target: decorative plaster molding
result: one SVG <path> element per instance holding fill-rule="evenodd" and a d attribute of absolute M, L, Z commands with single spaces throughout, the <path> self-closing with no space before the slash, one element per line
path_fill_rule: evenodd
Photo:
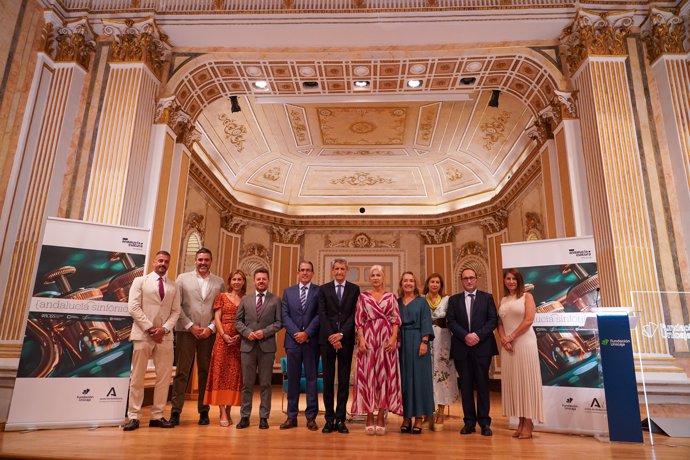
<path fill-rule="evenodd" d="M 548 118 L 542 115 L 538 115 L 534 122 L 525 129 L 529 138 L 536 141 L 537 146 L 541 146 L 548 140 L 553 138 L 553 134 L 551 124 Z"/>
<path fill-rule="evenodd" d="M 643 39 L 647 47 L 649 60 L 652 64 L 661 56 L 667 54 L 685 54 L 684 43 L 686 36 L 686 28 L 683 18 L 669 11 L 653 7 L 650 11 L 648 16 L 642 28 Z"/>
<path fill-rule="evenodd" d="M 630 11 L 597 13 L 586 10 L 579 10 L 573 24 L 565 28 L 560 38 L 561 42 L 565 47 L 567 52 L 566 58 L 571 75 L 575 72 L 586 58 L 593 55 L 616 56 L 626 55 L 625 39 L 634 23 L 634 12 Z"/>
<path fill-rule="evenodd" d="M 504 110 L 497 115 L 493 117 L 487 122 L 481 123 L 480 128 L 484 135 L 482 139 L 486 142 L 483 146 L 487 151 L 491 151 L 496 143 L 502 138 L 504 138 L 504 133 L 507 122 L 510 120 L 511 112 Z"/>
<path fill-rule="evenodd" d="M 450 226 L 440 228 L 436 229 L 426 229 L 420 231 L 420 235 L 424 241 L 424 243 L 428 245 L 437 244 L 442 244 L 452 242 L 454 234 L 454 228 Z"/>
<path fill-rule="evenodd" d="M 489 257 L 485 249 L 479 242 L 473 241 L 469 241 L 460 247 L 457 254 L 458 260 L 464 258 L 468 256 L 476 256 L 486 260 Z"/>
<path fill-rule="evenodd" d="M 178 143 L 183 143 L 187 148 L 191 150 L 193 143 L 201 140 L 201 134 L 196 128 L 194 123 L 189 115 L 185 113 L 177 102 L 175 95 L 159 100 L 154 116 L 154 123 L 159 124 L 165 123 L 171 128 L 176 135 L 176 139 Z"/>
<path fill-rule="evenodd" d="M 205 232 L 204 223 L 203 225 L 204 216 L 201 215 L 194 212 L 191 212 L 187 217 L 185 221 L 184 235 L 187 235 L 190 231 L 194 230 L 198 232 L 201 236 L 201 240 L 203 241 Z"/>
<path fill-rule="evenodd" d="M 291 228 L 287 228 L 272 226 L 272 230 L 274 239 L 276 243 L 291 244 L 298 244 L 304 235 L 304 230 Z"/>
<path fill-rule="evenodd" d="M 218 119 L 224 124 L 224 131 L 226 139 L 230 141 L 231 144 L 235 146 L 236 150 L 240 153 L 244 148 L 244 143 L 245 141 L 244 136 L 247 132 L 246 126 L 239 124 L 235 119 L 229 118 L 224 114 L 219 114 Z"/>
<path fill-rule="evenodd" d="M 244 245 L 240 253 L 240 257 L 243 259 L 251 257 L 257 257 L 270 263 L 270 256 L 269 252 L 262 244 L 256 243 L 251 243 Z"/>
<path fill-rule="evenodd" d="M 73 21 L 64 23 L 51 11 L 47 11 L 44 16 L 46 21 L 42 31 L 41 40 L 41 49 L 49 56 L 57 62 L 75 62 L 85 69 L 88 69 L 92 53 L 95 51 L 95 41 L 97 37 L 90 25 L 86 17 Z"/>
<path fill-rule="evenodd" d="M 358 171 L 351 175 L 346 175 L 335 179 L 331 179 L 330 183 L 335 185 L 340 184 L 355 186 L 372 186 L 381 183 L 388 184 L 392 184 L 392 179 L 383 177 L 378 175 L 371 175 L 370 173 Z"/>
<path fill-rule="evenodd" d="M 221 227 L 227 231 L 231 233 L 237 234 L 241 234 L 248 223 L 248 221 L 244 219 L 237 217 L 233 216 L 230 211 L 226 210 L 221 212 Z"/>
<path fill-rule="evenodd" d="M 557 90 L 553 90 L 555 95 L 549 106 L 551 108 L 549 112 L 552 116 L 553 122 L 553 127 L 557 126 L 563 119 L 575 119 L 579 118 L 576 104 L 578 92 L 575 90 L 571 92 Z"/>
<path fill-rule="evenodd" d="M 542 219 L 540 214 L 532 212 L 527 212 L 525 215 L 525 230 L 524 232 L 525 240 L 529 241 L 532 240 L 539 240 L 543 239 L 544 234 L 543 229 Z"/>
<path fill-rule="evenodd" d="M 481 220 L 480 223 L 485 233 L 488 235 L 497 233 L 507 228 L 508 211 L 504 209 L 498 209 L 491 215 Z"/>
<path fill-rule="evenodd" d="M 112 37 L 114 41 L 112 47 L 111 62 L 140 62 L 146 64 L 157 77 L 161 78 L 163 65 L 170 57 L 170 46 L 167 42 L 168 37 L 160 32 L 153 17 L 141 21 L 136 22 L 131 19 L 127 19 L 123 22 L 114 20 L 103 20 L 103 29 L 104 35 Z"/>
<path fill-rule="evenodd" d="M 350 240 L 331 241 L 329 235 L 326 235 L 325 242 L 325 247 L 328 248 L 400 248 L 400 243 L 399 236 L 394 237 L 392 241 L 377 240 L 373 239 L 363 231 L 354 235 Z"/>

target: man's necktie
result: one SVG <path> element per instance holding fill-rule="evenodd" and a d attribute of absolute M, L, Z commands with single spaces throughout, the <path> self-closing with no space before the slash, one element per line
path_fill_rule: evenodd
<path fill-rule="evenodd" d="M 256 308 L 257 318 L 260 318 L 261 316 L 262 311 L 263 307 L 263 298 L 264 294 L 262 293 L 258 293 L 256 304 Z"/>
<path fill-rule="evenodd" d="M 160 299 L 163 300 L 165 296 L 165 293 L 163 279 L 162 277 L 159 277 L 158 284 L 158 288 Z"/>
<path fill-rule="evenodd" d="M 307 291 L 307 286 L 302 286 L 301 289 L 300 298 L 301 310 L 303 313 L 306 309 Z"/>
<path fill-rule="evenodd" d="M 342 291 L 343 287 L 342 284 L 338 284 L 337 286 L 336 284 L 336 292 L 338 300 L 341 301 L 342 299 Z"/>
<path fill-rule="evenodd" d="M 471 318 L 473 307 L 475 300 L 475 293 L 467 295 L 470 297 L 470 304 L 468 310 L 467 308 L 468 324 L 468 331 L 471 331 Z"/>

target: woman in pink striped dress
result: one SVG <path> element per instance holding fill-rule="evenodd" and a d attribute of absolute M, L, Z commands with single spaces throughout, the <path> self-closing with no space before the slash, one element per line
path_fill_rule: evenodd
<path fill-rule="evenodd" d="M 354 383 L 352 413 L 367 415 L 365 432 L 370 435 L 376 434 L 381 435 L 385 434 L 385 412 L 390 411 L 397 414 L 402 414 L 402 404 L 398 348 L 398 333 L 400 318 L 397 300 L 393 294 L 385 290 L 383 281 L 384 273 L 381 265 L 373 265 L 369 271 L 369 278 L 372 290 L 360 294 L 355 314 L 355 322 L 358 348 L 356 377 Z M 377 412 L 376 423 L 374 419 L 374 412 Z"/>

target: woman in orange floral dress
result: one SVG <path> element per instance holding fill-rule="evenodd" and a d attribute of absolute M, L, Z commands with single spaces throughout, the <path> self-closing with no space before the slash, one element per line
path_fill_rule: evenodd
<path fill-rule="evenodd" d="M 204 400 L 204 404 L 218 405 L 220 410 L 220 425 L 226 427 L 232 424 L 230 413 L 231 407 L 240 405 L 242 382 L 240 358 L 240 347 L 241 339 L 234 325 L 236 313 L 241 299 L 246 294 L 246 275 L 240 270 L 235 270 L 228 279 L 230 291 L 218 294 L 214 302 L 214 320 L 216 327 L 216 339 L 214 344 Z"/>

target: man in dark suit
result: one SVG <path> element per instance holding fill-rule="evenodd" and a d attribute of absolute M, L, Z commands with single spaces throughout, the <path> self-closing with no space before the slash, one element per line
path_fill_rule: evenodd
<path fill-rule="evenodd" d="M 301 261 L 298 266 L 299 283 L 285 289 L 282 301 L 282 321 L 285 328 L 285 347 L 287 358 L 288 396 L 287 419 L 284 423 L 280 425 L 280 429 L 289 429 L 297 426 L 298 405 L 299 401 L 301 375 L 303 366 L 306 383 L 306 392 L 307 406 L 305 412 L 307 427 L 311 432 L 319 429 L 315 421 L 318 410 L 317 373 L 319 354 L 318 332 L 319 328 L 318 305 L 317 301 L 319 286 L 311 283 L 313 275 L 313 264 L 309 261 Z"/>
<path fill-rule="evenodd" d="M 478 422 L 483 436 L 492 436 L 491 428 L 489 385 L 489 370 L 492 358 L 498 351 L 493 331 L 497 326 L 497 312 L 492 295 L 476 289 L 477 277 L 476 272 L 469 267 L 462 271 L 461 276 L 464 292 L 451 296 L 448 303 L 447 324 L 452 336 L 450 353 L 459 375 L 458 383 L 461 394 L 464 416 L 464 425 L 460 432 L 462 434 L 469 434 L 474 432 Z M 474 389 L 476 385 L 477 391 L 477 399 L 475 408 Z"/>
<path fill-rule="evenodd" d="M 248 427 L 252 408 L 253 389 L 258 369 L 261 401 L 259 429 L 269 429 L 268 420 L 271 407 L 271 383 L 273 366 L 275 358 L 276 346 L 275 334 L 281 329 L 281 303 L 278 297 L 267 291 L 269 280 L 268 269 L 260 268 L 254 272 L 254 283 L 256 292 L 252 295 L 246 295 L 239 304 L 235 322 L 236 329 L 242 337 L 240 349 L 241 353 L 242 384 L 241 419 L 235 428 L 242 429 Z"/>
<path fill-rule="evenodd" d="M 335 430 L 341 433 L 348 433 L 349 431 L 345 423 L 347 401 L 349 394 L 349 384 L 355 334 L 354 314 L 360 292 L 359 286 L 346 281 L 348 266 L 346 259 L 334 259 L 331 265 L 332 274 L 334 281 L 321 286 L 319 292 L 318 301 L 320 328 L 319 339 L 323 368 L 324 389 L 323 396 L 326 423 L 322 430 L 323 433 L 330 433 Z M 337 406 L 334 411 L 334 392 L 336 363 L 337 361 L 338 383 Z"/>

